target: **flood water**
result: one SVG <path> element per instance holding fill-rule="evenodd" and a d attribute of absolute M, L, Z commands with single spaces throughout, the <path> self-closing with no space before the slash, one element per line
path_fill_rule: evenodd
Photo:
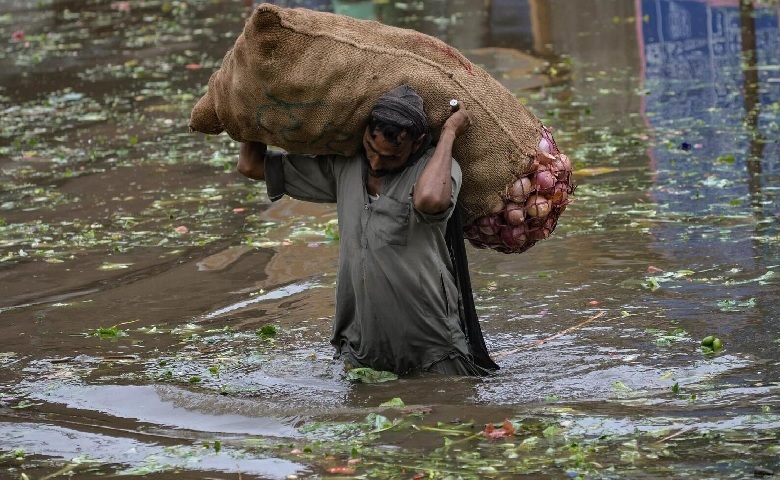
<path fill-rule="evenodd" d="M 554 130 L 558 146 L 573 159 L 577 191 L 551 237 L 520 255 L 468 248 L 476 304 L 487 345 L 502 369 L 488 378 L 411 377 L 373 385 L 348 382 L 329 345 L 338 244 L 333 235 L 336 207 L 283 200 L 270 205 L 263 186 L 234 172 L 237 145 L 224 135 L 212 137 L 187 132 L 189 113 L 252 9 L 246 0 L 44 1 L 0 0 L 0 327 L 0 478 L 89 477 L 119 473 L 157 478 L 322 478 L 339 472 L 376 478 L 743 478 L 780 471 L 780 145 L 780 8 L 773 2 L 682 0 L 445 0 L 426 2 L 306 1 L 287 3 L 382 21 L 438 36 L 494 75 Z M 519 430 L 494 441 L 476 433 L 509 418 Z M 723 347 L 713 352 L 700 348 L 707 335 L 721 339 Z M 399 397 L 404 408 L 380 405 Z"/>

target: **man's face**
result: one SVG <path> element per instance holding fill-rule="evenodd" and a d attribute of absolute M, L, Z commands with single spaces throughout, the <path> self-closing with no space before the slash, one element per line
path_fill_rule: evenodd
<path fill-rule="evenodd" d="M 368 127 L 364 133 L 363 142 L 366 156 L 372 175 L 378 176 L 383 174 L 390 173 L 402 167 L 419 147 L 422 142 L 422 137 L 416 142 L 408 136 L 407 132 L 404 132 L 398 137 L 397 142 L 389 141 L 379 130 L 371 131 Z"/>

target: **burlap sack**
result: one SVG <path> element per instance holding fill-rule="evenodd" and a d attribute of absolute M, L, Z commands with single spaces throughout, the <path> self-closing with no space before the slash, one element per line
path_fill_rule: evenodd
<path fill-rule="evenodd" d="M 225 55 L 221 68 L 210 77 L 208 91 L 191 111 L 190 130 L 215 135 L 225 131 L 236 141 L 259 141 L 298 153 L 349 155 L 358 151 L 369 112 L 380 95 L 404 83 L 412 85 L 422 97 L 435 135 L 449 115 L 449 99 L 458 99 L 474 114 L 475 122 L 465 135 L 456 140 L 453 156 L 461 163 L 464 177 L 459 203 L 463 207 L 465 224 L 487 213 L 514 179 L 529 172 L 541 135 L 541 123 L 511 92 L 455 49 L 436 38 L 415 31 L 334 14 L 303 9 L 288 9 L 262 3 L 251 15 L 232 49 Z"/>

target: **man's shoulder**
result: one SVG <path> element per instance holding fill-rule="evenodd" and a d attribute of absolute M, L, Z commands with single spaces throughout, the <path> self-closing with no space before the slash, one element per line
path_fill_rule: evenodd
<path fill-rule="evenodd" d="M 352 155 L 342 155 L 336 154 L 329 156 L 334 168 L 342 171 L 346 170 L 357 169 L 361 168 L 361 154 L 357 153 Z"/>

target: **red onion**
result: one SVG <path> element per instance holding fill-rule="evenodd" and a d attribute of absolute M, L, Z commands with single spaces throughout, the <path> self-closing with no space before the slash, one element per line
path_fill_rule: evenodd
<path fill-rule="evenodd" d="M 559 157 L 563 164 L 565 170 L 571 172 L 572 170 L 572 165 L 570 159 L 564 154 L 560 154 Z"/>
<path fill-rule="evenodd" d="M 489 212 L 492 214 L 497 214 L 501 212 L 504 208 L 504 200 L 500 197 L 496 197 L 493 202 L 490 206 L 490 208 Z"/>
<path fill-rule="evenodd" d="M 502 227 L 501 226 L 500 235 L 501 239 L 504 244 L 510 247 L 515 246 L 515 242 L 514 238 L 512 234 L 512 227 L 507 225 Z"/>
<path fill-rule="evenodd" d="M 496 232 L 495 223 L 494 217 L 487 215 L 479 218 L 476 223 L 482 235 L 494 235 Z"/>
<path fill-rule="evenodd" d="M 533 195 L 528 198 L 526 205 L 526 210 L 530 217 L 540 219 L 545 217 L 549 214 L 550 210 L 550 205 L 548 201 L 543 197 L 539 195 Z"/>
<path fill-rule="evenodd" d="M 549 165 L 557 158 L 551 154 L 550 154 L 543 152 L 539 152 L 536 156 L 536 161 L 541 165 Z"/>
<path fill-rule="evenodd" d="M 515 249 L 524 245 L 527 240 L 527 230 L 525 226 L 521 226 L 515 227 L 505 226 L 501 228 L 501 239 L 504 244 L 511 249 Z"/>
<path fill-rule="evenodd" d="M 542 130 L 542 138 L 548 142 L 550 146 L 550 150 L 549 153 L 556 155 L 560 152 L 557 146 L 553 137 L 551 129 L 543 125 Z M 541 147 L 541 140 L 540 142 L 540 149 Z"/>
<path fill-rule="evenodd" d="M 546 138 L 542 138 L 539 143 L 539 149 L 544 152 L 549 154 L 552 153 L 552 148 L 550 143 Z"/>
<path fill-rule="evenodd" d="M 507 202 L 506 206 L 505 217 L 507 222 L 511 225 L 515 226 L 522 225 L 524 221 L 525 217 L 525 210 L 524 205 L 519 204 L 512 202 Z"/>
<path fill-rule="evenodd" d="M 570 172 L 566 170 L 566 167 L 564 162 L 560 157 L 556 157 L 556 160 L 553 161 L 550 167 L 550 171 L 559 179 L 557 180 L 562 180 L 567 179 Z"/>
<path fill-rule="evenodd" d="M 517 246 L 521 246 L 525 245 L 528 240 L 527 233 L 527 229 L 519 229 L 516 226 L 513 230 L 513 234 L 514 240 Z"/>
<path fill-rule="evenodd" d="M 536 174 L 536 178 L 537 190 L 539 193 L 546 194 L 551 193 L 555 187 L 556 179 L 552 172 L 548 170 L 540 169 Z"/>
<path fill-rule="evenodd" d="M 524 202 L 533 189 L 533 184 L 531 180 L 528 176 L 524 176 L 517 179 L 512 185 L 509 191 L 509 197 L 512 201 L 519 202 Z"/>
<path fill-rule="evenodd" d="M 512 234 L 515 241 L 517 245 L 521 245 L 525 243 L 527 239 L 527 235 L 528 229 L 526 225 L 522 224 L 523 225 L 516 226 L 512 228 Z"/>

